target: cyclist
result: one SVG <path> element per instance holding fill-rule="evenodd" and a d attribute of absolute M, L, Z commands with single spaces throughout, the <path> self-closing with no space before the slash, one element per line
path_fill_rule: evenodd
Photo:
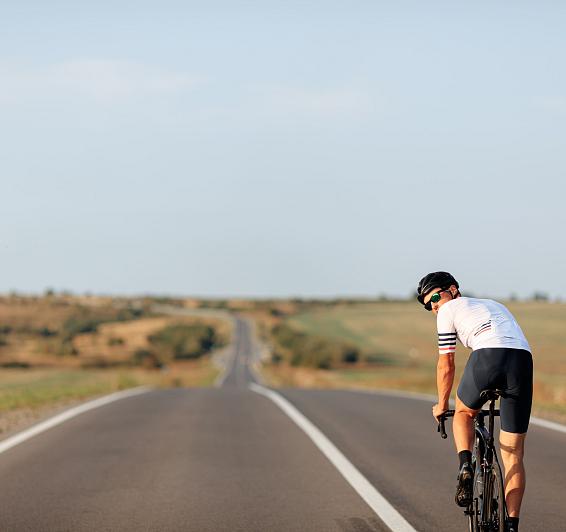
<path fill-rule="evenodd" d="M 454 359 L 457 339 L 466 347 L 472 349 L 458 388 L 453 426 L 455 442 L 460 462 L 456 495 L 456 504 L 465 507 L 471 503 L 473 496 L 473 473 L 471 462 L 474 435 L 473 418 L 483 405 L 480 393 L 486 389 L 500 389 L 505 393 L 500 400 L 501 423 L 500 446 L 505 473 L 505 495 L 509 518 L 506 528 L 511 532 L 518 532 L 520 508 L 525 488 L 525 472 L 523 464 L 524 444 L 529 422 L 532 399 L 532 358 L 529 345 L 519 325 L 506 307 L 496 301 L 461 296 L 457 280 L 449 272 L 432 272 L 422 278 L 417 289 L 417 299 L 428 311 L 432 311 L 437 317 L 439 353 L 437 372 L 438 403 L 432 407 L 433 415 L 436 419 L 449 408 L 449 399 L 454 380 L 455 370 Z"/>

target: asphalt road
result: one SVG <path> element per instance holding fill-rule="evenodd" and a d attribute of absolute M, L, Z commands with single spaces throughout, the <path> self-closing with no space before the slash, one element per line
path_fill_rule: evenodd
<path fill-rule="evenodd" d="M 94 409 L 0 454 L 0 531 L 115 531 L 264 531 L 364 532 L 388 529 L 309 439 L 272 401 L 247 389 L 254 376 L 249 363 L 257 354 L 247 322 L 237 320 L 235 341 L 221 388 L 154 391 Z M 282 394 L 316 425 L 418 531 L 459 531 L 467 529 L 462 513 L 453 503 L 456 463 L 452 444 L 437 437 L 428 402 L 360 392 L 285 390 Z M 565 531 L 566 462 L 563 457 L 566 435 L 533 426 L 528 437 L 527 464 L 529 482 L 521 530 Z"/>

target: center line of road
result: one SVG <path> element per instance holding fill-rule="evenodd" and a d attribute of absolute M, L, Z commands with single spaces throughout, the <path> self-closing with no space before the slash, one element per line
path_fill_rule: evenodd
<path fill-rule="evenodd" d="M 286 413 L 308 436 L 319 449 L 323 453 L 361 497 L 387 526 L 394 532 L 417 532 L 403 517 L 377 490 L 326 436 L 292 404 L 279 393 L 254 383 L 250 383 L 249 389 L 270 399 Z"/>

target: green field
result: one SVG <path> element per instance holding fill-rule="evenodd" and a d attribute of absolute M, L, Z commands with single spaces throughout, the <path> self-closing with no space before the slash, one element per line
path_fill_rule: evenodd
<path fill-rule="evenodd" d="M 418 391 L 435 391 L 435 377 L 434 370 L 437 358 L 435 316 L 425 311 L 416 302 L 381 302 L 377 303 L 323 306 L 287 318 L 287 323 L 293 327 L 309 334 L 350 341 L 359 347 L 367 361 L 378 361 L 380 364 L 361 364 L 357 367 L 336 370 L 329 372 L 318 372 L 318 376 L 306 377 L 307 372 L 301 369 L 296 375 L 303 375 L 297 380 L 290 368 L 268 369 L 268 373 L 273 382 L 286 385 L 299 384 L 306 379 L 316 386 L 357 386 L 403 388 Z M 566 304 L 539 302 L 512 302 L 507 305 L 519 322 L 531 345 L 535 366 L 535 411 L 539 414 L 551 414 L 556 417 L 566 416 Z M 458 377 L 468 356 L 468 350 L 459 345 L 456 357 Z"/>
<path fill-rule="evenodd" d="M 333 307 L 324 307 L 289 318 L 289 325 L 307 333 L 331 338 L 348 340 L 358 346 L 366 356 L 387 360 L 394 364 L 404 364 L 413 359 L 427 360 L 434 351 L 435 344 L 434 317 L 418 308 L 416 305 L 407 303 L 377 303 L 373 304 L 347 305 L 337 305 Z"/>

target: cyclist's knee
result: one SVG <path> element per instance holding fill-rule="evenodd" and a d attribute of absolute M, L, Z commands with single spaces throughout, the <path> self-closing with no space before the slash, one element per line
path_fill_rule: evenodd
<path fill-rule="evenodd" d="M 456 398 L 455 414 L 463 415 L 467 417 L 472 418 L 475 416 L 478 411 L 470 408 L 464 404 L 458 396 Z"/>
<path fill-rule="evenodd" d="M 517 459 L 522 459 L 524 454 L 524 445 L 526 434 L 518 434 L 502 431 L 500 431 L 500 447 L 502 454 Z"/>

